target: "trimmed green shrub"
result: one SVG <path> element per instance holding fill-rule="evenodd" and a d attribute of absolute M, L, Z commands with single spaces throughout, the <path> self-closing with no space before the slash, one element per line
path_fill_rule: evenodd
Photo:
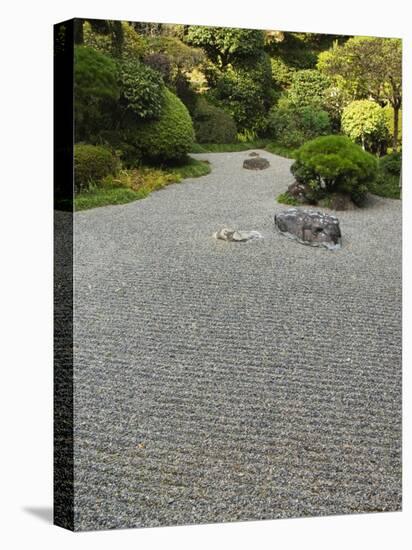
<path fill-rule="evenodd" d="M 378 164 L 378 175 L 370 190 L 374 194 L 388 198 L 400 199 L 400 179 L 402 163 L 402 157 L 401 153 L 393 153 L 380 158 Z"/>
<path fill-rule="evenodd" d="M 74 175 L 75 191 L 80 192 L 88 190 L 92 184 L 97 184 L 105 177 L 111 174 L 114 175 L 118 168 L 118 160 L 111 150 L 103 146 L 96 146 L 88 144 L 76 144 L 74 148 Z"/>
<path fill-rule="evenodd" d="M 199 98 L 194 114 L 194 125 L 197 143 L 231 143 L 235 141 L 237 132 L 236 125 L 232 117 L 223 110 L 209 103 L 203 98 Z"/>
<path fill-rule="evenodd" d="M 332 131 L 328 114 L 323 110 L 309 106 L 299 108 L 290 106 L 288 107 L 276 107 L 271 110 L 269 115 L 268 130 L 269 135 L 277 141 L 281 145 L 292 148 L 298 147 L 308 140 L 321 135 L 327 135 Z"/>
<path fill-rule="evenodd" d="M 370 185 L 376 178 L 377 170 L 377 161 L 372 155 L 364 151 L 347 137 L 331 135 L 317 138 L 306 143 L 296 152 L 296 161 L 291 167 L 291 171 L 298 182 L 309 186 L 320 198 L 326 194 L 337 191 L 350 195 L 354 202 L 360 204 L 363 200 Z"/>
<path fill-rule="evenodd" d="M 103 128 L 108 125 L 107 115 L 114 107 L 119 95 L 119 89 L 117 81 L 117 70 L 115 62 L 110 58 L 99 52 L 85 46 L 76 46 L 74 53 L 74 80 L 75 112 L 75 130 L 76 140 L 85 140 Z"/>
<path fill-rule="evenodd" d="M 164 86 L 162 78 L 158 72 L 138 61 L 124 60 L 119 65 L 119 85 L 121 93 L 120 98 L 120 104 L 123 109 L 129 110 L 135 114 L 140 119 L 144 119 L 159 118 L 162 111 L 162 91 Z"/>
<path fill-rule="evenodd" d="M 354 141 L 360 144 L 364 150 L 376 153 L 381 153 L 386 150 L 389 139 L 389 134 L 385 112 L 376 102 L 369 100 L 359 100 L 351 102 L 343 111 L 342 116 L 342 131 Z"/>
<path fill-rule="evenodd" d="M 183 103 L 171 92 L 166 88 L 164 88 L 162 100 L 162 110 L 160 118 L 156 120 L 147 121 L 128 127 L 122 131 L 122 141 L 126 143 L 129 148 L 128 157 L 128 162 L 132 162 L 130 147 L 134 149 L 135 161 L 139 158 L 155 162 L 181 161 L 191 149 L 194 141 L 194 130 L 190 115 Z"/>

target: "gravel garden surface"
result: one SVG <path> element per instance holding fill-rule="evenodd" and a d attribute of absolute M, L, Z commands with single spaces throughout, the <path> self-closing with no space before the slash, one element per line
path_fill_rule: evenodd
<path fill-rule="evenodd" d="M 293 180 L 289 160 L 260 150 L 271 166 L 260 172 L 241 168 L 249 152 L 199 154 L 194 157 L 211 161 L 213 171 L 207 176 L 174 184 L 143 199 L 126 205 L 106 207 L 75 213 L 75 522 L 78 530 L 249 520 L 397 510 L 401 509 L 401 201 L 371 197 L 367 208 L 337 213 L 342 231 L 342 249 L 335 251 L 309 247 L 287 239 L 274 230 L 273 215 L 287 207 L 274 202 Z M 216 240 L 211 235 L 226 225 L 235 229 L 258 230 L 265 239 L 239 243 Z"/>

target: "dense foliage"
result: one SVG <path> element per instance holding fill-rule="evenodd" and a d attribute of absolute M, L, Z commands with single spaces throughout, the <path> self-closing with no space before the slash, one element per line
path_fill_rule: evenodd
<path fill-rule="evenodd" d="M 325 93 L 330 85 L 330 79 L 315 69 L 309 69 L 307 70 L 303 70 L 293 73 L 290 87 L 288 91 L 288 98 L 291 104 L 297 107 L 311 106 L 321 108 L 323 107 L 325 100 Z"/>
<path fill-rule="evenodd" d="M 288 147 L 294 148 L 298 147 L 308 140 L 323 135 L 328 135 L 331 131 L 331 126 L 328 114 L 323 110 L 310 106 L 296 107 L 287 105 L 284 107 L 277 107 L 273 108 L 269 115 L 268 132 L 279 144 Z"/>
<path fill-rule="evenodd" d="M 327 75 L 335 79 L 336 84 L 345 89 L 346 93 L 354 99 L 371 98 L 379 104 L 389 103 L 393 108 L 394 121 L 393 148 L 397 150 L 398 144 L 399 113 L 402 103 L 402 44 L 400 39 L 394 39 L 358 36 L 351 38 L 343 45 L 335 44 L 333 48 L 319 55 L 318 68 Z"/>
<path fill-rule="evenodd" d="M 278 31 L 268 31 L 266 34 L 266 48 L 272 57 L 276 59 L 280 59 L 284 65 L 294 70 L 310 69 L 315 67 L 317 59 L 317 50 L 319 45 L 316 46 L 310 38 L 310 35 L 306 33 L 293 33 Z M 328 35 L 322 35 L 326 37 Z"/>
<path fill-rule="evenodd" d="M 122 133 L 122 140 L 134 149 L 135 159 L 145 159 L 154 162 L 159 162 L 178 161 L 184 158 L 191 148 L 194 141 L 194 131 L 192 121 L 189 113 L 183 103 L 175 95 L 165 88 L 163 92 L 161 117 L 157 120 L 144 121 L 138 124 L 132 125 L 124 129 Z M 131 151 L 129 149 L 129 160 Z"/>
<path fill-rule="evenodd" d="M 75 191 L 79 192 L 87 190 L 93 184 L 97 184 L 106 176 L 116 173 L 118 166 L 118 160 L 111 150 L 102 146 L 96 146 L 88 144 L 76 144 L 74 148 L 74 176 Z"/>
<path fill-rule="evenodd" d="M 122 46 L 121 57 L 132 59 L 142 59 L 148 49 L 147 41 L 141 35 L 137 34 L 129 23 L 125 22 L 121 22 L 122 36 Z M 93 48 L 109 56 L 117 56 L 117 48 L 115 43 L 111 34 L 107 32 L 103 34 L 96 29 L 95 24 L 93 27 L 90 21 L 86 21 L 83 25 L 83 44 Z"/>
<path fill-rule="evenodd" d="M 210 88 L 209 95 L 212 101 L 223 106 L 234 118 L 239 132 L 246 130 L 251 130 L 257 133 L 265 129 L 267 111 L 272 102 L 271 65 L 267 53 L 261 52 L 254 56 L 252 63 L 250 59 L 240 60 L 234 65 L 230 65 L 223 71 L 208 72 Z"/>
<path fill-rule="evenodd" d="M 110 109 L 114 109 L 116 101 L 119 97 L 119 89 L 117 79 L 117 70 L 116 63 L 109 57 L 91 48 L 81 46 L 77 46 L 74 53 L 75 113 L 76 122 L 75 126 L 76 140 L 89 139 L 108 125 L 106 113 Z"/>
<path fill-rule="evenodd" d="M 336 191 L 349 194 L 355 202 L 361 203 L 364 198 L 370 184 L 374 181 L 377 171 L 377 161 L 372 155 L 364 151 L 347 137 L 341 136 L 325 136 L 306 142 L 297 152 L 295 162 L 290 169 L 298 182 L 308 185 L 316 193 L 320 196 L 324 193 L 328 193 Z"/>
<path fill-rule="evenodd" d="M 380 158 L 378 162 L 378 172 L 376 180 L 370 189 L 372 193 L 388 198 L 400 199 L 401 187 L 400 185 L 401 181 L 402 157 L 400 153 L 393 153 L 391 154 Z"/>
<path fill-rule="evenodd" d="M 202 69 L 209 89 L 208 94 L 210 100 L 223 108 L 233 116 L 239 132 L 249 131 L 256 133 L 263 131 L 265 127 L 267 111 L 273 101 L 274 93 L 272 82 L 271 61 L 269 56 L 264 50 L 264 32 L 256 30 L 236 29 L 208 27 L 189 27 L 185 39 L 187 43 L 203 49 L 207 56 L 207 60 L 203 64 Z"/>
<path fill-rule="evenodd" d="M 386 151 L 389 136 L 389 132 L 387 126 L 387 118 L 383 109 L 377 103 L 370 100 L 359 100 L 351 102 L 343 111 L 342 116 L 342 131 L 354 141 L 360 144 L 364 150 L 376 153 L 380 153 Z"/>
<path fill-rule="evenodd" d="M 264 47 L 264 32 L 259 30 L 239 29 L 234 28 L 212 27 L 190 26 L 185 37 L 186 42 L 192 45 L 202 48 L 206 53 L 211 61 L 221 67 L 226 67 L 227 65 L 245 57 L 251 56 Z"/>
<path fill-rule="evenodd" d="M 291 85 L 292 79 L 296 69 L 287 65 L 281 58 L 275 57 L 271 57 L 271 65 L 272 79 L 274 87 L 278 90 L 282 90 L 287 88 Z"/>
<path fill-rule="evenodd" d="M 148 40 L 148 47 L 150 54 L 161 54 L 167 57 L 169 63 L 171 68 L 172 74 L 176 75 L 179 72 L 185 72 L 190 71 L 196 67 L 205 60 L 205 54 L 202 49 L 189 46 L 175 36 L 163 35 L 153 37 Z"/>
<path fill-rule="evenodd" d="M 402 163 L 402 157 L 401 153 L 393 153 L 382 157 L 379 161 L 379 167 L 381 171 L 387 174 L 394 176 L 399 177 L 401 173 Z"/>
<path fill-rule="evenodd" d="M 128 110 L 132 112 L 141 119 L 159 118 L 162 111 L 162 99 L 163 81 L 161 75 L 156 71 L 140 62 L 127 59 L 120 63 L 119 68 L 119 87 L 121 92 L 120 101 L 120 105 L 124 110 Z"/>
<path fill-rule="evenodd" d="M 194 115 L 194 125 L 197 143 L 233 143 L 236 139 L 236 125 L 232 117 L 222 109 L 215 106 L 203 99 L 199 99 Z"/>

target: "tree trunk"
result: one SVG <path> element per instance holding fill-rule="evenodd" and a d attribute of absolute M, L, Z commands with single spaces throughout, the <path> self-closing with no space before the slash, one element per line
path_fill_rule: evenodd
<path fill-rule="evenodd" d="M 400 110 L 398 106 L 394 107 L 394 125 L 393 146 L 393 152 L 397 152 L 398 147 L 398 143 L 399 123 L 399 110 Z"/>
<path fill-rule="evenodd" d="M 110 24 L 112 39 L 112 47 L 115 57 L 121 57 L 122 53 L 124 38 L 122 23 L 121 21 L 114 21 Z"/>
<path fill-rule="evenodd" d="M 84 43 L 83 26 L 84 20 L 82 19 L 77 19 L 77 17 L 74 21 L 74 43 L 78 45 L 82 45 Z"/>

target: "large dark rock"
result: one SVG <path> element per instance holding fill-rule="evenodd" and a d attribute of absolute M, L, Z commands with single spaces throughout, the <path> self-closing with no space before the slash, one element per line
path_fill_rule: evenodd
<path fill-rule="evenodd" d="M 334 216 L 329 215 L 315 210 L 306 210 L 295 208 L 290 208 L 275 215 L 274 221 L 276 226 L 281 233 L 302 243 L 312 246 L 322 246 L 331 249 L 341 248 L 341 234 L 338 219 Z"/>
<path fill-rule="evenodd" d="M 243 163 L 243 168 L 247 169 L 256 170 L 262 170 L 268 168 L 270 165 L 269 161 L 266 159 L 258 156 L 247 159 L 245 159 Z"/>
<path fill-rule="evenodd" d="M 295 199 L 301 204 L 316 205 L 338 211 L 351 210 L 358 209 L 351 199 L 350 195 L 337 192 L 332 193 L 320 199 L 316 198 L 316 193 L 306 184 L 295 182 L 288 186 L 288 194 Z"/>

